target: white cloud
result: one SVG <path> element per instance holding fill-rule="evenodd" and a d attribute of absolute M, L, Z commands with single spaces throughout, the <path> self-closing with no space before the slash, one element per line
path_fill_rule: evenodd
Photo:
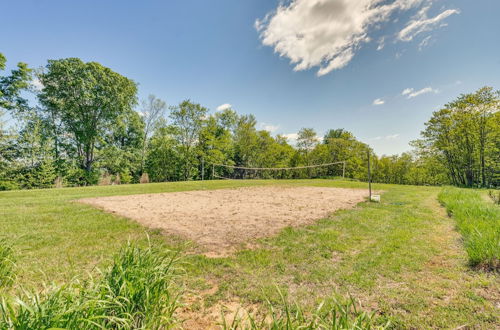
<path fill-rule="evenodd" d="M 392 134 L 394 135 L 389 135 L 385 136 L 385 139 L 388 140 L 393 140 L 399 138 L 400 135 L 398 134 Z"/>
<path fill-rule="evenodd" d="M 377 51 L 378 51 L 382 50 L 385 46 L 385 37 L 381 37 L 383 38 L 380 38 L 378 42 Z"/>
<path fill-rule="evenodd" d="M 419 96 L 423 94 L 432 93 L 437 93 L 440 91 L 436 89 L 434 89 L 431 87 L 426 87 L 419 90 L 415 90 L 414 88 L 407 88 L 403 90 L 401 94 L 409 99 Z"/>
<path fill-rule="evenodd" d="M 281 135 L 289 140 L 294 141 L 296 141 L 298 137 L 298 134 L 296 133 L 290 133 L 286 134 Z"/>
<path fill-rule="evenodd" d="M 458 14 L 461 12 L 456 9 L 450 9 L 446 10 L 435 16 L 429 19 L 427 15 L 430 5 L 422 8 L 402 30 L 398 34 L 398 39 L 402 41 L 410 41 L 417 35 L 423 32 L 431 31 L 433 28 L 445 26 L 447 25 L 441 22 L 448 17 L 454 14 Z"/>
<path fill-rule="evenodd" d="M 424 50 L 422 49 L 429 45 L 430 40 L 432 36 L 428 36 L 426 37 L 420 42 L 418 47 L 419 51 L 420 51 Z"/>
<path fill-rule="evenodd" d="M 223 104 L 219 105 L 216 109 L 216 111 L 222 111 L 232 108 L 232 105 L 228 103 Z"/>
<path fill-rule="evenodd" d="M 378 136 L 368 139 L 372 141 L 389 140 L 394 140 L 399 138 L 400 134 L 391 134 L 393 135 L 382 136 Z"/>
<path fill-rule="evenodd" d="M 375 105 L 381 105 L 385 104 L 385 100 L 381 99 L 382 98 L 378 98 L 374 100 L 372 104 Z"/>
<path fill-rule="evenodd" d="M 274 125 L 266 123 L 260 123 L 260 127 L 264 130 L 268 131 L 268 132 L 272 133 L 276 132 L 279 128 L 279 125 Z"/>
<path fill-rule="evenodd" d="M 36 77 L 34 78 L 33 79 L 31 83 L 34 89 L 38 91 L 40 91 L 42 90 L 44 86 L 40 80 Z"/>
<path fill-rule="evenodd" d="M 404 12 L 421 7 L 418 13 L 414 15 L 401 31 L 397 34 L 397 38 L 402 41 L 410 41 L 418 34 L 444 25 L 443 20 L 452 15 L 460 12 L 456 9 L 448 9 L 429 19 L 427 13 L 435 0 L 394 0 L 390 1 L 380 0 L 281 0 L 277 8 L 262 19 L 256 19 L 255 25 L 263 45 L 273 47 L 275 52 L 281 56 L 288 58 L 296 71 L 318 67 L 317 75 L 321 76 L 342 68 L 348 64 L 362 45 L 371 41 L 370 33 L 383 27 L 384 23 L 395 24 L 400 24 L 400 17 L 392 18 L 393 14 Z M 377 42 L 377 50 L 382 50 L 387 42 L 386 37 L 381 37 Z"/>

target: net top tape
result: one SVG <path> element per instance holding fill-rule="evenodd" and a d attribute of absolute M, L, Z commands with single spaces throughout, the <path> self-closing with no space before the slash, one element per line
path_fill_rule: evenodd
<path fill-rule="evenodd" d="M 236 169 L 253 170 L 286 170 L 299 169 L 303 169 L 321 167 L 333 165 L 338 164 L 345 163 L 345 161 L 341 161 L 337 162 L 323 164 L 295 167 L 284 167 L 268 168 L 248 167 L 235 166 L 231 165 L 217 164 L 211 164 L 215 166 L 219 166 Z"/>

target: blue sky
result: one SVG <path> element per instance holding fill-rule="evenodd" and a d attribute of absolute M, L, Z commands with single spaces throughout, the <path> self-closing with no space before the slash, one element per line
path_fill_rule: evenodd
<path fill-rule="evenodd" d="M 321 136 L 328 128 L 345 128 L 373 147 L 378 154 L 392 154 L 409 150 L 408 142 L 416 138 L 433 112 L 460 94 L 473 91 L 485 85 L 500 88 L 500 1 L 494 0 L 300 0 L 281 2 L 277 0 L 247 0 L 117 1 L 18 0 L 1 2 L 0 52 L 6 55 L 10 69 L 18 61 L 26 62 L 32 67 L 44 66 L 48 59 L 78 57 L 86 61 L 96 61 L 136 81 L 139 85 L 140 99 L 153 93 L 171 105 L 188 98 L 215 111 L 220 105 L 229 104 L 239 113 L 256 115 L 260 127 L 291 136 L 302 127 L 313 127 Z"/>

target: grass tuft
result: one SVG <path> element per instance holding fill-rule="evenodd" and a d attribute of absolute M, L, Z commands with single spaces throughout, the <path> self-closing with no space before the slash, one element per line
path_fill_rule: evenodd
<path fill-rule="evenodd" d="M 8 244 L 6 240 L 0 238 L 0 288 L 11 286 L 15 279 L 15 262 L 14 257 L 13 250 L 10 244 Z"/>
<path fill-rule="evenodd" d="M 176 322 L 173 314 L 179 305 L 177 291 L 171 286 L 176 273 L 177 254 L 160 251 L 151 246 L 144 248 L 129 243 L 116 256 L 112 265 L 98 280 L 91 279 L 82 283 L 74 280 L 70 285 L 45 290 L 40 294 L 33 294 L 27 293 L 21 298 L 3 298 L 0 302 L 0 329 L 39 329 L 56 328 L 79 329 L 148 329 L 171 328 Z"/>
<path fill-rule="evenodd" d="M 247 329 L 251 330 L 264 329 L 283 329 L 298 330 L 329 329 L 333 330 L 340 329 L 350 329 L 355 330 L 368 329 L 386 329 L 390 327 L 390 322 L 383 321 L 373 313 L 368 313 L 359 309 L 359 305 L 352 297 L 343 303 L 336 300 L 328 305 L 323 302 L 311 313 L 305 313 L 298 303 L 290 304 L 279 289 L 277 289 L 281 301 L 279 309 L 269 299 L 267 302 L 269 312 L 262 314 L 258 321 L 256 317 L 248 313 L 246 318 L 241 317 L 237 311 L 230 324 L 226 322 L 226 318 L 223 314 L 221 327 L 225 330 Z"/>
<path fill-rule="evenodd" d="M 500 207 L 486 202 L 478 191 L 453 188 L 445 188 L 438 196 L 439 200 L 446 208 L 449 215 L 453 217 L 456 221 L 459 232 L 462 234 L 465 246 L 471 266 L 488 270 L 500 271 Z"/>

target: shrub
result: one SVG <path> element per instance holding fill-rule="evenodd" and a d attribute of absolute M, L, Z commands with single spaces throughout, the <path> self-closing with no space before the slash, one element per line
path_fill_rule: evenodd
<path fill-rule="evenodd" d="M 20 188 L 18 184 L 12 181 L 0 181 L 0 191 L 13 190 L 19 189 Z"/>
<path fill-rule="evenodd" d="M 62 177 L 60 176 L 59 176 L 55 179 L 54 183 L 54 187 L 57 188 L 62 188 L 64 186 L 64 182 Z"/>
<path fill-rule="evenodd" d="M 121 181 L 120 174 L 116 174 L 116 175 L 113 180 L 113 185 L 120 185 L 121 183 Z"/>
<path fill-rule="evenodd" d="M 147 174 L 146 172 L 142 174 L 139 181 L 142 184 L 149 183 L 149 177 L 148 172 Z"/>
<path fill-rule="evenodd" d="M 15 278 L 15 274 L 14 270 L 15 264 L 12 247 L 4 239 L 0 239 L 0 288 L 10 286 L 13 282 Z"/>
<path fill-rule="evenodd" d="M 133 178 L 128 170 L 124 170 L 126 171 L 122 171 L 120 174 L 121 183 L 126 184 L 131 183 Z"/>
<path fill-rule="evenodd" d="M 500 271 L 500 207 L 486 202 L 478 191 L 455 188 L 445 188 L 438 196 L 440 202 L 446 206 L 447 211 L 456 221 L 458 230 L 462 234 L 465 246 L 471 266 Z"/>
<path fill-rule="evenodd" d="M 4 299 L 0 302 L 0 328 L 31 329 L 65 328 L 70 329 L 106 329 L 110 328 L 129 329 L 158 329 L 169 328 L 175 324 L 174 313 L 178 306 L 178 297 L 177 290 L 172 286 L 173 279 L 176 274 L 177 255 L 173 253 L 160 251 L 151 246 L 145 248 L 141 248 L 133 244 L 127 244 L 115 257 L 113 263 L 107 271 L 103 272 L 101 277 L 81 283 L 77 282 L 57 289 L 49 289 L 40 294 L 27 294 L 24 298 Z"/>
<path fill-rule="evenodd" d="M 106 172 L 105 172 L 100 176 L 98 184 L 100 186 L 110 185 L 112 183 L 112 179 L 110 174 Z"/>

